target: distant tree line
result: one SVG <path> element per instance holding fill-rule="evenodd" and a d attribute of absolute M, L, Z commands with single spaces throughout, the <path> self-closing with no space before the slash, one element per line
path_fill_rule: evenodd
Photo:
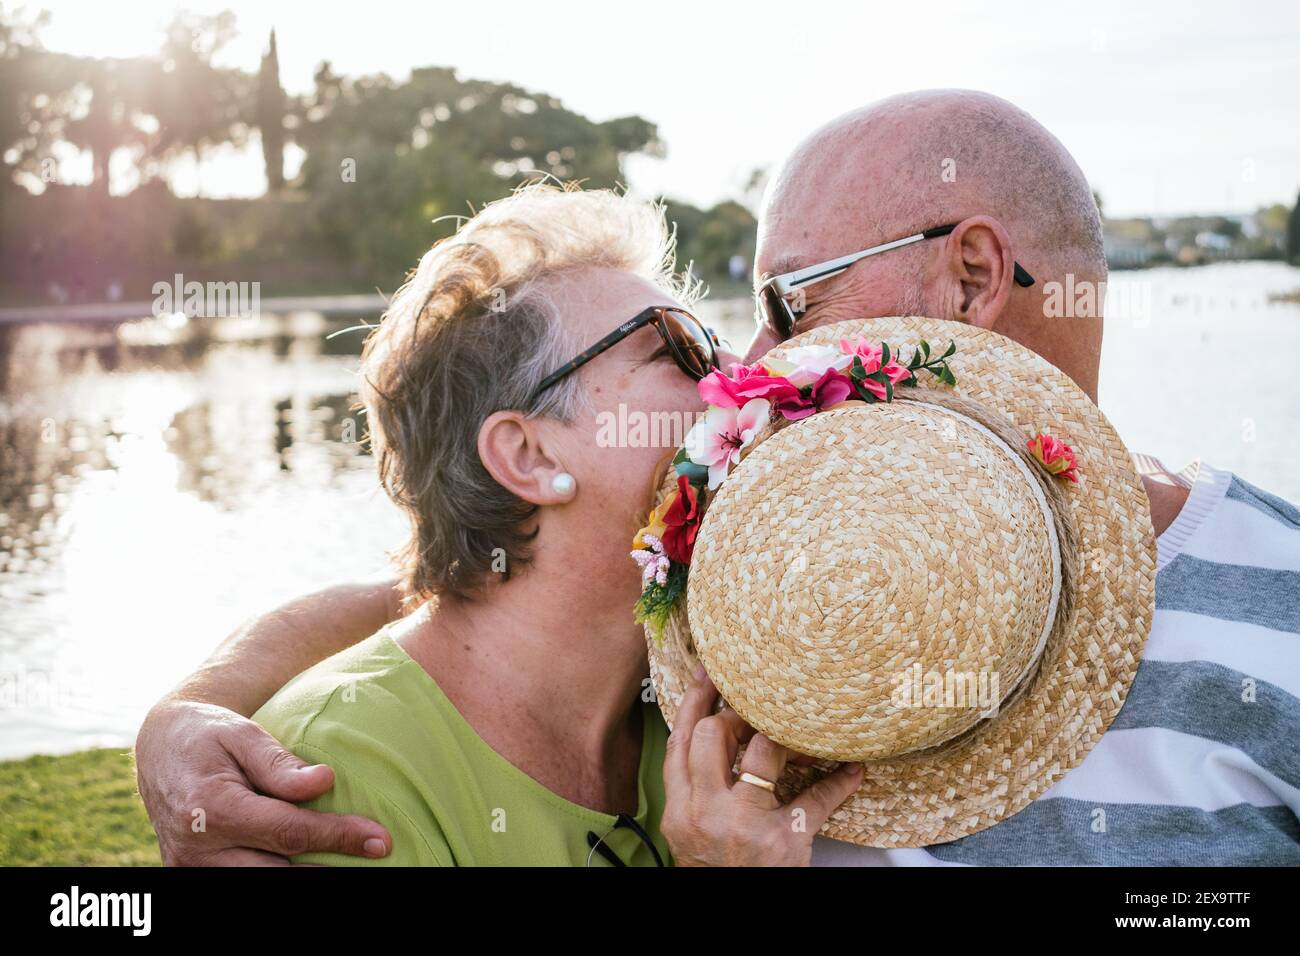
<path fill-rule="evenodd" d="M 168 25 L 157 55 L 126 59 L 81 57 L 45 50 L 37 40 L 43 20 L 0 13 L 0 204 L 38 192 L 37 206 L 61 192 L 60 210 L 74 200 L 99 215 L 139 222 L 125 207 L 134 203 L 169 221 L 161 245 L 187 261 L 216 261 L 259 247 L 262 264 L 298 256 L 344 263 L 357 282 L 390 286 L 432 242 L 454 230 L 454 220 L 542 175 L 583 182 L 590 187 L 621 187 L 626 156 L 666 153 L 654 124 L 636 115 L 595 122 L 568 109 L 557 98 L 510 84 L 460 78 L 449 68 L 417 68 L 403 81 L 379 74 L 347 78 L 323 61 L 307 94 L 287 95 L 280 84 L 276 34 L 272 33 L 259 70 L 253 73 L 216 66 L 213 58 L 236 35 L 233 14 L 207 16 L 182 12 Z M 192 200 L 169 198 L 168 173 L 185 156 L 198 162 L 217 145 L 245 146 L 259 138 L 268 182 L 264 203 L 275 206 L 275 215 L 237 214 L 242 226 L 266 233 L 232 238 L 210 231 L 228 217 Z M 681 202 L 668 202 L 679 236 L 679 261 L 708 282 L 726 281 L 733 257 L 752 258 L 754 219 L 741 203 L 726 201 L 706 211 Z M 60 182 L 52 150 L 63 142 L 91 156 L 91 185 L 71 188 Z M 26 213 L 4 232 L 3 241 L 49 247 L 34 216 Z M 110 178 L 126 167 L 134 189 L 127 196 L 109 196 Z M 290 143 L 302 151 L 302 163 L 290 179 L 285 178 L 285 152 Z M 60 248 L 89 241 L 69 231 L 59 237 Z M 112 250 L 77 250 L 93 259 Z"/>
<path fill-rule="evenodd" d="M 1300 264 L 1300 194 L 1298 194 L 1296 203 L 1289 214 L 1287 230 L 1287 259 L 1293 263 Z"/>

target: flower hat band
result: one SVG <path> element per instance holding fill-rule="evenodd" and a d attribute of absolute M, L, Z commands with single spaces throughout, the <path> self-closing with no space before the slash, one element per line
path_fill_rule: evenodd
<path fill-rule="evenodd" d="M 733 365 L 729 375 L 716 370 L 699 383 L 700 397 L 709 403 L 704 419 L 693 428 L 672 461 L 677 484 L 651 512 L 647 525 L 636 534 L 631 555 L 642 569 L 644 591 L 637 608 L 637 619 L 661 633 L 664 620 L 684 593 L 684 586 L 708 494 L 715 491 L 761 432 L 779 415 L 786 422 L 799 421 L 853 399 L 868 404 L 894 401 L 894 386 L 917 386 L 917 371 L 929 371 L 941 385 L 956 384 L 947 360 L 957 351 L 953 341 L 939 358 L 932 357 L 929 341 L 920 339 L 907 366 L 899 363 L 887 342 L 875 347 L 864 338 L 853 341 L 845 338 L 836 347 L 812 345 L 789 349 L 785 358 L 769 357 L 751 366 Z M 1073 449 L 1041 432 L 1025 444 L 1048 473 L 1077 481 Z M 1060 556 L 1049 506 L 1037 482 L 1019 456 L 1007 449 L 1036 495 L 1053 538 L 1055 592 L 1059 598 Z M 942 414 L 957 416 L 1004 448 L 1007 444 L 984 425 L 954 409 L 925 403 Z"/>
<path fill-rule="evenodd" d="M 645 586 L 634 613 L 645 626 L 656 697 L 670 724 L 697 664 L 702 663 L 727 704 L 759 732 L 819 763 L 788 767 L 777 791 L 786 800 L 843 760 L 864 762 L 863 787 L 831 816 L 825 835 L 873 846 L 920 846 L 968 835 L 1018 811 L 1085 756 L 1118 711 L 1136 670 L 1153 612 L 1154 541 L 1145 494 L 1127 451 L 1098 409 L 1069 379 L 1036 354 L 988 330 L 916 316 L 841 322 L 796 337 L 753 365 L 713 373 L 699 384 L 709 409 L 671 461 L 633 550 Z"/>

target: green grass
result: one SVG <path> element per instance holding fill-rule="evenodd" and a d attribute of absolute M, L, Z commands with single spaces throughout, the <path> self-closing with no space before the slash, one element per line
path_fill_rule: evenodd
<path fill-rule="evenodd" d="M 61 756 L 36 756 L 16 761 L 0 762 L 0 866 L 160 865 L 160 858 L 156 838 L 137 793 L 131 753 L 120 749 L 97 749 Z"/>

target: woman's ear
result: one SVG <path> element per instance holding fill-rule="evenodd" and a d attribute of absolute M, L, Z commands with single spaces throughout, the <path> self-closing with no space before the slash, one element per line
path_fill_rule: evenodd
<path fill-rule="evenodd" d="M 554 478 L 566 471 L 555 454 L 554 441 L 547 436 L 547 423 L 515 411 L 499 411 L 489 416 L 480 427 L 477 442 L 478 453 L 485 468 L 499 485 L 521 499 L 535 505 L 554 505 L 563 503 L 573 498 L 573 492 L 557 490 Z"/>
<path fill-rule="evenodd" d="M 993 329 L 1007 307 L 1014 280 L 1014 259 L 1009 235 L 1000 222 L 990 216 L 980 215 L 962 220 L 948 237 L 945 246 L 945 263 L 949 288 L 948 317 L 980 328 Z"/>

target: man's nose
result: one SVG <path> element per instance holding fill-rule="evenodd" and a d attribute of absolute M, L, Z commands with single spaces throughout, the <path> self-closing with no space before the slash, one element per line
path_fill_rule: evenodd
<path fill-rule="evenodd" d="M 775 332 L 765 325 L 761 325 L 757 329 L 755 335 L 750 344 L 744 360 L 746 364 L 752 364 L 781 342 Z"/>
<path fill-rule="evenodd" d="M 715 351 L 717 367 L 726 372 L 732 365 L 741 361 L 740 355 L 729 348 L 718 346 Z"/>

